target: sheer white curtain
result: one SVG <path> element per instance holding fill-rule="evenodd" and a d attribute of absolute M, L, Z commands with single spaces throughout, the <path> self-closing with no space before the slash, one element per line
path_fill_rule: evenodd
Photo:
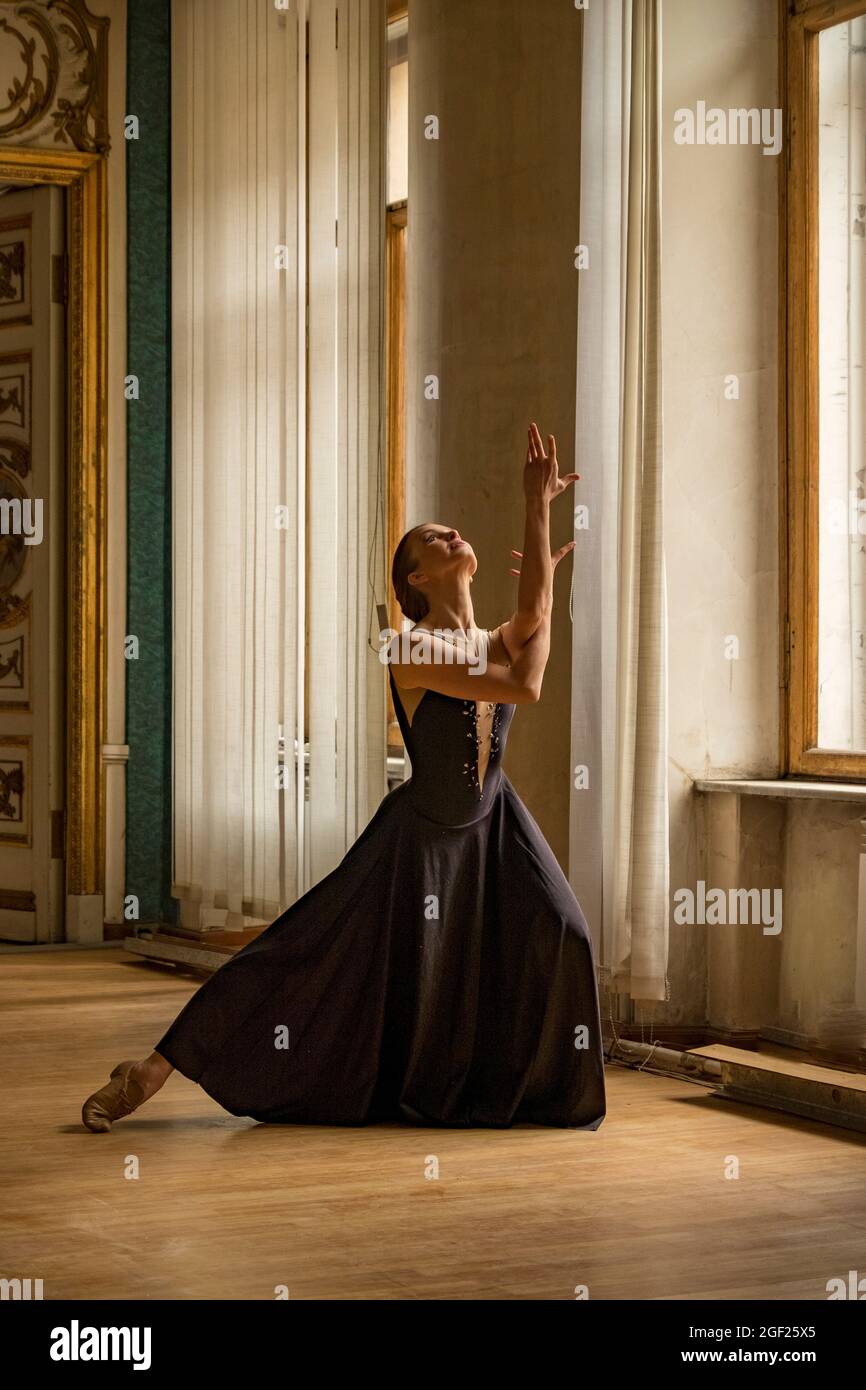
<path fill-rule="evenodd" d="M 661 0 L 608 0 L 585 13 L 581 171 L 581 241 L 589 250 L 589 267 L 581 272 L 579 300 L 576 467 L 583 477 L 577 501 L 588 509 L 577 519 L 574 582 L 571 881 L 593 928 L 604 981 L 612 991 L 644 999 L 667 998 L 669 878 L 667 731 L 667 644 L 664 553 L 661 339 Z"/>
<path fill-rule="evenodd" d="M 374 635 L 371 578 L 377 575 L 379 595 L 385 592 L 383 461 L 382 368 L 383 325 L 385 17 L 380 0 L 312 0 L 310 11 L 310 306 L 309 687 L 310 691 L 309 874 L 313 883 L 333 868 L 370 817 L 386 791 L 385 684 Z M 335 9 L 339 44 L 335 46 Z"/>
<path fill-rule="evenodd" d="M 172 178 L 174 570 L 174 888 L 185 924 L 197 929 L 273 917 L 340 857 L 385 790 L 385 711 L 381 666 L 367 646 L 369 577 L 383 571 L 382 554 L 369 552 L 376 519 L 379 436 L 381 149 L 380 93 L 384 42 L 381 6 L 373 0 L 289 0 L 285 9 L 253 0 L 183 0 L 173 6 Z"/>

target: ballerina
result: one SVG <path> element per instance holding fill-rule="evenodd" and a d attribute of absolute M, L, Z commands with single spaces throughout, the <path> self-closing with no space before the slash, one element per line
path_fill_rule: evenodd
<path fill-rule="evenodd" d="M 574 542 L 550 554 L 549 505 L 579 477 L 559 474 L 554 436 L 545 450 L 538 427 L 530 425 L 524 470 L 526 519 L 516 612 L 495 630 L 477 628 L 469 590 L 478 564 L 473 549 L 454 528 L 431 522 L 411 528 L 393 557 L 392 582 L 418 653 L 395 642 L 388 663 L 394 705 L 412 768 L 411 777 L 386 796 L 369 824 L 338 866 L 199 988 L 146 1059 L 120 1063 L 83 1106 L 83 1123 L 103 1133 L 157 1092 L 175 1068 L 196 1082 L 228 1112 L 272 1123 L 362 1124 L 391 1118 L 426 1125 L 506 1127 L 517 1121 L 596 1130 L 605 1116 L 604 1060 L 591 938 L 579 905 L 545 838 L 502 770 L 502 758 L 516 705 L 538 701 L 548 658 L 554 570 Z"/>

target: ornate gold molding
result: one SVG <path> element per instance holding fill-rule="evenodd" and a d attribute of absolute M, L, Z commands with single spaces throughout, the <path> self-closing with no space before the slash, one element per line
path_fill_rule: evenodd
<path fill-rule="evenodd" d="M 110 18 L 91 14 L 85 0 L 0 0 L 0 115 L 0 143 L 22 146 L 68 145 L 79 151 L 106 153 L 109 147 L 107 111 L 107 37 Z"/>
<path fill-rule="evenodd" d="M 68 188 L 69 300 L 67 322 L 68 362 L 67 496 L 68 557 L 67 628 L 67 895 L 91 895 L 103 892 L 104 838 L 104 795 L 101 750 L 104 739 L 106 675 L 105 654 L 106 587 L 105 582 L 107 382 L 107 159 L 95 153 L 0 148 L 0 182 L 23 184 L 58 184 Z"/>

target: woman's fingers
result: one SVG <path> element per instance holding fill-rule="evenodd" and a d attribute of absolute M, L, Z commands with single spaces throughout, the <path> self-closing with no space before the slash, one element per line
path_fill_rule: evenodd
<path fill-rule="evenodd" d="M 560 481 L 566 485 L 577 481 L 580 479 L 580 475 L 576 473 L 569 473 L 571 474 L 560 475 Z"/>
<path fill-rule="evenodd" d="M 541 437 L 536 423 L 532 422 L 531 429 L 536 458 L 546 458 Z"/>
<path fill-rule="evenodd" d="M 516 550 L 515 548 L 510 551 L 511 555 L 521 559 L 523 558 L 523 553 Z"/>
<path fill-rule="evenodd" d="M 509 571 L 510 574 L 517 577 L 520 577 L 521 571 L 513 568 L 512 567 Z"/>

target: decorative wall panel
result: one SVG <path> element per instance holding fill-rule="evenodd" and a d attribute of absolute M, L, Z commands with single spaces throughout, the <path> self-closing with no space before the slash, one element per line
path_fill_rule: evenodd
<path fill-rule="evenodd" d="M 28 0 L 0 0 L 0 72 L 16 74 L 0 102 L 0 143 L 33 146 L 64 145 L 81 151 L 104 152 L 109 148 L 107 120 L 107 44 L 108 18 L 92 15 L 83 0 L 47 0 L 41 5 Z"/>

